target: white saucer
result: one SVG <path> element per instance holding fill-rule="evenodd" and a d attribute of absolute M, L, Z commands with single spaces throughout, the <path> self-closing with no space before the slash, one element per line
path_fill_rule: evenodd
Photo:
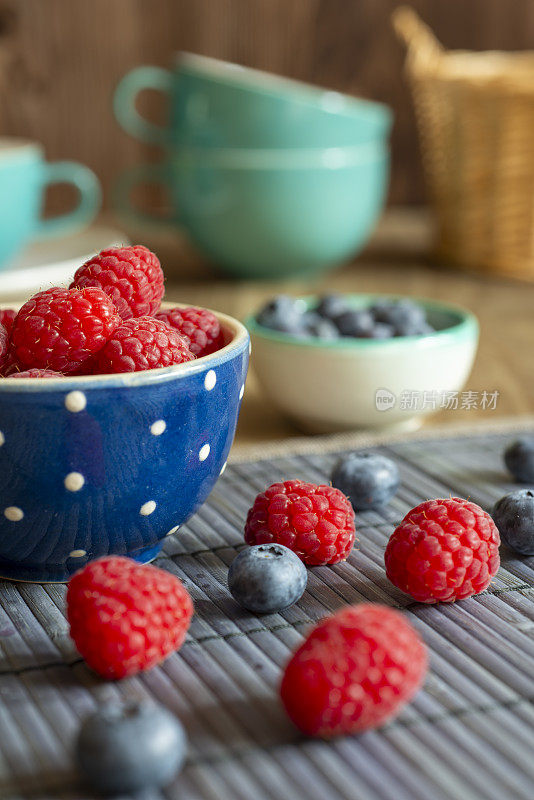
<path fill-rule="evenodd" d="M 129 243 L 128 236 L 119 230 L 101 225 L 95 225 L 79 233 L 64 238 L 36 241 L 30 245 L 12 261 L 8 268 L 0 271 L 0 302 L 15 299 L 23 299 L 37 291 L 56 285 L 64 285 L 70 282 L 76 269 L 92 255 L 108 247 Z"/>

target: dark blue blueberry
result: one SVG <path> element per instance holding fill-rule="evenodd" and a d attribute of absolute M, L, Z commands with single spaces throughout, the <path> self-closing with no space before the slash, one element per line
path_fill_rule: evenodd
<path fill-rule="evenodd" d="M 258 323 L 270 329 L 295 335 L 305 336 L 304 325 L 304 319 L 305 306 L 302 300 L 283 295 L 279 295 L 272 300 L 261 309 L 256 318 Z"/>
<path fill-rule="evenodd" d="M 381 301 L 372 306 L 372 312 L 374 317 L 377 322 L 383 322 L 391 325 L 395 328 L 405 328 L 409 326 L 415 328 L 422 326 L 426 321 L 426 313 L 424 307 L 409 299 L 403 299 L 398 301 Z"/>
<path fill-rule="evenodd" d="M 339 331 L 343 336 L 360 338 L 363 337 L 369 337 L 374 323 L 373 318 L 367 309 L 350 309 L 339 316 L 335 318 L 335 323 Z"/>
<path fill-rule="evenodd" d="M 395 326 L 395 336 L 413 336 L 426 335 L 435 331 L 435 330 L 428 322 L 424 322 L 417 324 L 407 321 L 408 322 L 400 323 Z"/>
<path fill-rule="evenodd" d="M 339 338 L 339 333 L 337 328 L 333 322 L 326 318 L 322 317 L 314 311 L 309 311 L 304 314 L 304 330 L 312 337 L 330 340 Z"/>
<path fill-rule="evenodd" d="M 493 519 L 500 533 L 502 540 L 510 547 L 523 555 L 534 555 L 534 490 L 524 489 L 507 494 L 496 503 L 492 513 Z"/>
<path fill-rule="evenodd" d="M 77 763 L 87 779 L 99 792 L 106 794 L 129 794 L 153 787 L 166 786 L 174 777 L 183 764 L 187 745 L 185 733 L 179 721 L 166 709 L 154 703 L 144 702 L 130 702 L 101 706 L 82 722 L 76 745 Z"/>
<path fill-rule="evenodd" d="M 349 310 L 349 306 L 345 297 L 340 294 L 329 294 L 321 297 L 315 310 L 319 315 L 332 320 Z"/>
<path fill-rule="evenodd" d="M 342 457 L 335 466 L 331 478 L 333 486 L 339 489 L 349 498 L 354 509 L 358 511 L 377 508 L 382 506 L 389 502 L 398 489 L 400 479 L 398 467 L 392 460 L 380 454 L 352 452 Z"/>
<path fill-rule="evenodd" d="M 303 563 L 293 551 L 279 544 L 263 544 L 250 547 L 240 553 L 231 564 L 228 574 L 228 587 L 235 600 L 246 609 L 255 613 L 274 613 L 290 607 L 301 597 L 306 587 L 307 579 L 307 571 Z"/>
<path fill-rule="evenodd" d="M 534 484 L 534 437 L 523 436 L 512 443 L 505 449 L 504 456 L 504 460 L 507 467 L 516 480 L 521 482 Z"/>
<path fill-rule="evenodd" d="M 370 331 L 368 338 L 379 339 L 386 339 L 391 338 L 395 335 L 395 331 L 392 325 L 386 324 L 388 323 L 375 322 Z"/>
<path fill-rule="evenodd" d="M 370 312 L 374 320 L 378 322 L 389 322 L 389 315 L 396 302 L 394 300 L 383 299 L 375 302 L 369 309 Z"/>

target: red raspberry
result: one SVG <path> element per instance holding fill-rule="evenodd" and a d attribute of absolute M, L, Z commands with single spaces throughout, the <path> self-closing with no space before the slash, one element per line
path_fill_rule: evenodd
<path fill-rule="evenodd" d="M 223 346 L 223 335 L 218 318 L 210 310 L 194 307 L 174 308 L 158 312 L 155 316 L 177 330 L 190 341 L 190 350 L 198 358 L 214 352 Z"/>
<path fill-rule="evenodd" d="M 346 559 L 352 548 L 355 538 L 354 511 L 349 501 L 341 491 L 330 486 L 307 483 L 297 480 L 274 484 L 258 495 L 248 513 L 245 528 L 245 541 L 251 545 L 273 543 L 282 544 L 295 552 L 305 564 L 312 565 L 333 564 Z"/>
<path fill-rule="evenodd" d="M 44 369 L 38 369 L 35 368 L 20 372 L 16 372 L 8 376 L 10 379 L 25 378 L 59 378 L 64 376 L 61 373 L 50 370 Z"/>
<path fill-rule="evenodd" d="M 103 289 L 112 299 L 120 316 L 124 319 L 152 315 L 159 308 L 164 292 L 164 277 L 159 260 L 155 254 L 142 245 L 123 247 L 113 247 L 104 250 L 89 260 L 76 271 L 71 288 L 97 287 Z"/>
<path fill-rule="evenodd" d="M 6 329 L 9 335 L 14 320 L 17 314 L 17 311 L 12 309 L 0 309 L 0 322 Z"/>
<path fill-rule="evenodd" d="M 194 355 L 190 352 L 186 339 L 163 322 L 152 317 L 142 317 L 124 321 L 97 355 L 91 366 L 93 374 L 135 372 L 183 363 L 194 359 Z"/>
<path fill-rule="evenodd" d="M 70 634 L 84 660 L 96 672 L 106 679 L 119 679 L 153 667 L 182 645 L 194 610 L 191 597 L 178 578 L 165 571 L 149 565 L 141 565 L 126 557 L 108 556 L 91 562 L 73 575 L 69 582 L 67 594 L 67 616 L 70 626 Z"/>
<path fill-rule="evenodd" d="M 22 306 L 15 319 L 11 333 L 11 341 L 8 353 L 9 367 L 7 371 L 12 372 L 33 368 L 48 369 L 66 374 L 76 371 L 104 345 L 121 322 L 111 298 L 98 288 L 78 289 L 52 288 L 35 295 Z"/>
<path fill-rule="evenodd" d="M 487 587 L 499 568 L 499 532 L 490 516 L 477 505 L 460 498 L 427 500 L 410 511 L 391 536 L 385 552 L 385 563 L 387 576 L 392 583 L 418 601 L 426 603 L 449 602 L 469 597 L 482 591 Z"/>
<path fill-rule="evenodd" d="M 327 737 L 358 732 L 381 725 L 397 713 L 413 697 L 424 681 L 427 669 L 426 647 L 405 617 L 388 607 L 376 604 L 362 604 L 344 608 L 316 626 L 294 654 L 286 667 L 280 690 L 282 701 L 290 718 L 299 729 L 307 735 Z"/>
<path fill-rule="evenodd" d="M 8 332 L 3 324 L 0 321 L 0 370 L 4 363 L 7 354 L 9 342 L 9 337 Z"/>

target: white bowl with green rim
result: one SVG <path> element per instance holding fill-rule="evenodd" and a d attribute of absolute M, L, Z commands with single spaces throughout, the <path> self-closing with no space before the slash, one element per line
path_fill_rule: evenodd
<path fill-rule="evenodd" d="M 437 330 L 427 335 L 397 337 L 385 340 L 342 337 L 336 340 L 300 339 L 259 325 L 253 315 L 244 320 L 252 339 L 252 364 L 267 397 L 302 429 L 316 433 L 327 433 L 360 428 L 412 430 L 419 427 L 426 416 L 444 407 L 454 408 L 455 402 L 461 407 L 461 391 L 470 373 L 478 346 L 479 327 L 476 317 L 469 311 L 458 306 L 426 299 L 415 299 L 426 309 L 428 322 Z M 360 294 L 345 296 L 352 307 L 367 307 L 386 296 L 381 295 Z M 307 307 L 312 308 L 318 298 L 304 297 Z M 389 295 L 387 299 L 402 299 Z"/>

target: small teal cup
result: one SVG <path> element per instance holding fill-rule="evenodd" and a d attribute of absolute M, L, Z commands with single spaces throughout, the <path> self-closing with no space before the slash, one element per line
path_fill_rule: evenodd
<path fill-rule="evenodd" d="M 275 151 L 217 150 L 178 151 L 160 165 L 141 165 L 123 174 L 116 185 L 115 203 L 120 213 L 131 223 L 142 226 L 152 222 L 172 228 L 183 228 L 202 253 L 232 276 L 249 279 L 272 279 L 316 274 L 354 256 L 365 243 L 382 209 L 388 184 L 389 154 L 386 146 L 374 143 L 357 147 Z M 165 221 L 132 208 L 130 192 L 138 183 L 157 183 L 165 185 L 171 200 L 169 216 Z"/>
<path fill-rule="evenodd" d="M 114 98 L 114 111 L 119 124 L 129 133 L 142 141 L 169 147 L 270 149 L 342 147 L 387 139 L 392 123 L 392 113 L 386 105 L 326 90 L 264 72 L 189 53 L 177 54 L 172 70 L 151 66 L 141 66 L 128 73 L 118 85 Z M 164 128 L 153 124 L 139 114 L 135 105 L 138 94 L 145 89 L 159 90 L 169 96 L 169 122 Z"/>
<path fill-rule="evenodd" d="M 100 184 L 94 173 L 82 164 L 66 161 L 48 163 L 44 160 L 43 151 L 38 144 L 10 138 L 0 138 L 0 268 L 8 264 L 9 260 L 30 240 L 37 238 L 59 237 L 83 228 L 91 222 L 100 208 L 101 198 Z M 47 219 L 40 219 L 46 187 L 55 183 L 69 183 L 75 185 L 79 195 L 78 205 L 72 211 Z"/>

